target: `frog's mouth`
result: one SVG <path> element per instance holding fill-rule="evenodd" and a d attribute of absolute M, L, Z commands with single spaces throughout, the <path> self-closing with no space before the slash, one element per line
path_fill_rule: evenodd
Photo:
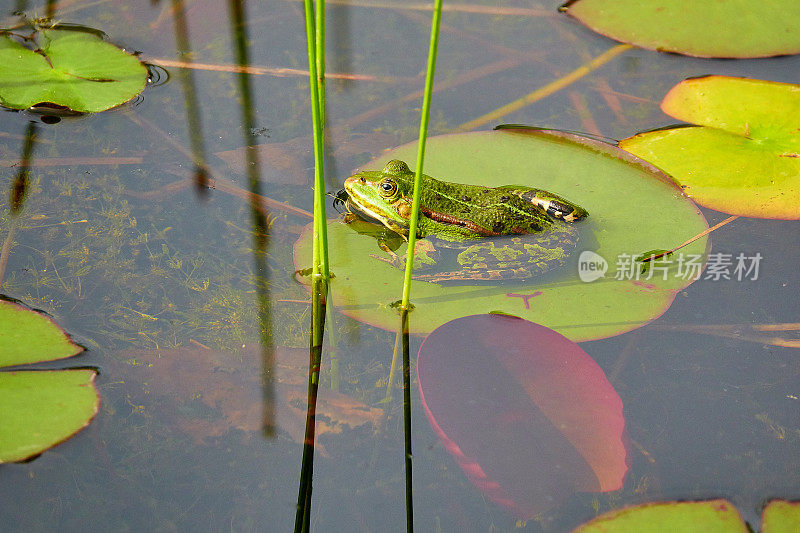
<path fill-rule="evenodd" d="M 378 225 L 382 225 L 403 236 L 408 236 L 408 226 L 400 223 L 390 218 L 383 216 L 374 212 L 362 204 L 356 204 L 344 188 L 336 193 L 334 204 L 338 211 L 342 205 L 346 212 L 339 211 L 341 214 L 354 214 L 363 220 L 370 223 Z"/>
<path fill-rule="evenodd" d="M 387 222 L 395 226 L 395 222 L 384 216 L 382 216 L 368 209 L 364 206 L 356 203 L 349 197 L 345 202 L 345 207 L 349 213 L 354 213 L 364 220 L 368 222 L 380 225 L 388 225 Z"/>

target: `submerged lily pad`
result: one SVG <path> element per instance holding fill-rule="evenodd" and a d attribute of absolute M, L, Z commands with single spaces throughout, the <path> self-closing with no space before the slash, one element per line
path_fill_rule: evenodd
<path fill-rule="evenodd" d="M 0 104 L 13 109 L 25 109 L 40 103 L 49 103 L 66 107 L 78 112 L 99 112 L 119 105 L 133 98 L 143 90 L 147 79 L 147 70 L 137 58 L 104 41 L 98 34 L 89 32 L 59 29 L 44 29 L 35 33 L 33 40 L 24 40 L 8 33 L 0 35 Z"/>
<path fill-rule="evenodd" d="M 628 507 L 606 513 L 591 521 L 575 529 L 573 533 L 629 533 L 645 531 L 662 531 L 674 533 L 747 533 L 749 530 L 736 508 L 728 500 L 719 499 L 706 501 L 688 502 L 660 502 Z"/>
<path fill-rule="evenodd" d="M 678 127 L 642 133 L 621 141 L 620 147 L 652 163 L 671 175 L 696 202 L 713 209 L 737 215 L 765 218 L 800 219 L 800 85 L 722 76 L 709 76 L 686 80 L 677 85 L 666 95 L 661 105 L 664 112 L 676 118 L 700 125 L 695 127 Z"/>
<path fill-rule="evenodd" d="M 39 454 L 71 436 L 87 425 L 96 414 L 99 406 L 99 396 L 93 384 L 96 371 L 89 369 L 30 371 L 0 371 L 0 463 L 21 461 Z M 33 362 L 54 360 L 72 356 L 84 349 L 73 342 L 60 328 L 45 316 L 13 302 L 0 299 L 0 367 L 14 366 Z"/>
<path fill-rule="evenodd" d="M 700 57 L 751 58 L 800 53 L 800 4 L 795 0 L 764 0 L 740 2 L 727 1 L 643 0 L 571 0 L 560 9 L 595 31 L 616 40 L 654 50 L 671 52 Z"/>
<path fill-rule="evenodd" d="M 707 240 L 703 237 L 682 250 L 683 255 L 663 261 L 644 274 L 631 258 L 656 248 L 670 249 L 708 228 L 701 213 L 663 173 L 611 145 L 560 132 L 537 130 L 500 130 L 429 138 L 424 173 L 447 181 L 495 186 L 514 184 L 533 186 L 550 190 L 586 208 L 591 215 L 577 224 L 581 237 L 571 263 L 538 278 L 499 285 L 443 285 L 419 281 L 413 282 L 412 301 L 416 308 L 410 319 L 411 332 L 425 334 L 448 321 L 469 314 L 498 311 L 530 320 L 555 330 L 573 340 L 588 340 L 612 336 L 641 326 L 661 315 L 674 299 L 675 294 L 699 276 L 704 265 Z M 330 268 L 335 277 L 331 282 L 331 301 L 342 313 L 392 331 L 398 325 L 398 315 L 390 304 L 400 299 L 403 272 L 370 255 L 382 253 L 374 237 L 362 235 L 338 219 L 328 222 Z M 390 159 L 403 159 L 413 168 L 416 151 L 416 142 L 396 148 L 365 166 L 365 170 L 380 168 Z M 310 225 L 295 245 L 295 267 L 300 270 L 310 267 L 311 247 Z M 679 259 L 693 258 L 693 267 L 686 263 L 680 264 Z M 405 254 L 404 243 L 396 253 Z"/>
<path fill-rule="evenodd" d="M 172 349 L 127 351 L 112 358 L 136 369 L 135 373 L 126 378 L 132 400 L 146 411 L 157 412 L 159 418 L 172 428 L 188 435 L 199 445 L 234 429 L 249 432 L 262 431 L 264 423 L 263 355 L 258 347 L 249 347 L 237 352 L 236 357 L 228 352 L 219 352 L 199 347 L 181 347 Z M 287 432 L 299 444 L 304 443 L 308 384 L 308 349 L 275 347 L 272 374 L 275 425 L 279 430 Z M 320 388 L 316 408 L 315 448 L 323 454 L 328 454 L 320 440 L 368 424 L 378 426 L 384 412 L 334 390 Z M 112 367 L 109 371 L 127 375 L 131 374 L 130 368 L 116 369 Z"/>
<path fill-rule="evenodd" d="M 576 344 L 550 329 L 521 319 L 502 315 L 491 314 L 463 317 L 439 327 L 423 341 L 417 360 L 417 373 L 422 403 L 429 421 L 445 447 L 474 485 L 493 501 L 508 508 L 517 518 L 528 519 L 557 505 L 576 492 L 606 492 L 620 489 L 628 469 L 623 403 L 597 363 Z"/>

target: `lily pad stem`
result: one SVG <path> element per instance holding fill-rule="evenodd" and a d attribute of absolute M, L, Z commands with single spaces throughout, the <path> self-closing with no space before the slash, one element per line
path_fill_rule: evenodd
<path fill-rule="evenodd" d="M 678 250 L 705 236 L 740 217 L 737 215 L 733 215 L 713 226 L 687 240 L 681 244 L 670 250 L 650 255 L 641 259 L 641 262 L 646 262 L 661 258 L 666 255 L 673 253 Z"/>

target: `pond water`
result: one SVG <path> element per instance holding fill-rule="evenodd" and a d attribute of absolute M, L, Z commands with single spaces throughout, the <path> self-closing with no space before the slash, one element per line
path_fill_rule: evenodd
<path fill-rule="evenodd" d="M 251 76 L 253 127 L 242 133 L 242 99 L 236 74 L 225 68 L 193 70 L 203 142 L 217 187 L 196 194 L 183 90 L 173 65 L 158 69 L 160 80 L 135 101 L 112 111 L 45 124 L 35 115 L 5 112 L 0 123 L 4 191 L 10 188 L 29 121 L 37 122 L 31 183 L 16 229 L 1 292 L 51 314 L 88 352 L 52 367 L 96 366 L 103 404 L 94 422 L 78 435 L 28 463 L 0 465 L 0 522 L 4 531 L 286 531 L 293 528 L 300 470 L 304 396 L 303 375 L 310 327 L 309 293 L 294 279 L 293 247 L 309 218 L 282 208 L 271 208 L 265 267 L 256 263 L 242 147 L 250 141 L 268 146 L 260 154 L 261 195 L 305 211 L 312 211 L 313 158 L 302 3 L 268 0 L 246 6 L 250 63 L 264 69 Z M 679 292 L 669 310 L 651 324 L 618 336 L 580 343 L 606 374 L 624 404 L 630 468 L 621 491 L 573 494 L 524 524 L 473 486 L 429 426 L 415 385 L 412 393 L 415 523 L 421 531 L 566 531 L 603 512 L 628 504 L 671 499 L 728 498 L 756 528 L 762 504 L 772 498 L 800 499 L 800 357 L 780 339 L 797 339 L 800 232 L 797 222 L 740 218 L 710 235 L 713 252 L 762 257 L 756 277 L 699 280 Z M 339 392 L 331 392 L 331 371 L 323 372 L 321 391 L 324 419 L 314 470 L 312 527 L 321 531 L 400 531 L 405 528 L 402 407 L 399 395 L 383 404 L 395 333 L 363 324 L 334 310 L 328 325 L 335 331 Z M 328 73 L 326 101 L 330 137 L 326 174 L 328 191 L 337 191 L 354 169 L 393 147 L 416 139 L 431 14 L 411 3 L 357 5 L 343 2 L 328 7 Z M 450 1 L 443 20 L 431 121 L 431 134 L 444 134 L 569 73 L 616 44 L 557 14 L 557 2 L 486 2 L 484 14 L 472 4 Z M 592 133 L 616 139 L 676 122 L 658 110 L 662 95 L 684 78 L 712 73 L 800 83 L 800 57 L 715 61 L 633 49 L 545 99 L 502 117 L 502 121 Z M 102 29 L 114 43 L 158 65 L 177 60 L 171 4 L 74 1 L 58 4 L 57 19 Z M 236 62 L 225 3 L 199 0 L 185 3 L 193 61 L 228 68 Z M 276 354 L 276 435 L 263 436 L 260 339 L 273 343 Z M 9 210 L 6 194 L 0 201 L 0 238 L 8 238 Z M 659 212 L 641 212 L 641 225 L 659 224 Z M 728 215 L 700 208 L 711 226 Z M 265 279 L 269 316 L 258 313 Z M 785 324 L 782 331 L 760 331 L 754 325 Z M 44 12 L 43 4 L 24 6 L 30 17 Z M 485 449 L 503 435 L 483 435 Z M 635 210 L 620 190 L 620 207 Z M 474 129 L 489 130 L 501 121 L 491 121 Z M 412 337 L 414 355 L 422 337 Z M 15 20 L 8 8 L 5 28 Z"/>

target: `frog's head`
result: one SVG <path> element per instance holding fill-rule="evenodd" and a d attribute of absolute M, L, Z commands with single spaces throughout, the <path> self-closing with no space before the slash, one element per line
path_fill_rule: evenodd
<path fill-rule="evenodd" d="M 358 173 L 346 179 L 344 185 L 345 190 L 348 196 L 347 204 L 349 208 L 368 218 L 373 219 L 383 224 L 390 229 L 407 237 L 412 208 L 413 175 L 405 162 L 398 160 L 393 160 L 388 162 L 381 171 L 366 171 Z"/>

